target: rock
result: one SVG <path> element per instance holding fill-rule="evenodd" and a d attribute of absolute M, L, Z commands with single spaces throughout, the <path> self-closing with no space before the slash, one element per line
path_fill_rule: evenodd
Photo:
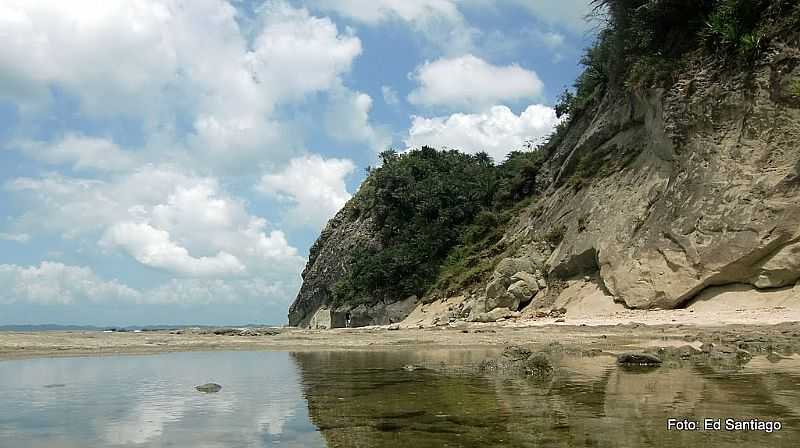
<path fill-rule="evenodd" d="M 539 352 L 527 358 L 524 362 L 524 369 L 526 374 L 531 376 L 542 377 L 551 375 L 554 371 L 554 366 L 550 359 L 545 353 Z"/>
<path fill-rule="evenodd" d="M 515 274 L 519 272 L 534 272 L 534 267 L 531 261 L 525 258 L 507 258 L 500 261 L 495 269 L 495 276 L 499 277 L 510 278 Z"/>
<path fill-rule="evenodd" d="M 308 328 L 313 329 L 328 329 L 332 328 L 332 319 L 331 310 L 326 307 L 321 307 L 314 313 L 310 320 L 308 324 Z"/>
<path fill-rule="evenodd" d="M 520 346 L 511 345 L 505 347 L 501 355 L 502 357 L 507 359 L 511 361 L 519 361 L 524 360 L 528 358 L 532 355 L 532 351 L 526 347 Z"/>
<path fill-rule="evenodd" d="M 208 393 L 215 393 L 219 392 L 222 388 L 222 386 L 218 384 L 214 383 L 209 383 L 201 385 L 195 387 L 195 389 L 201 392 Z"/>
<path fill-rule="evenodd" d="M 495 322 L 499 319 L 505 319 L 511 317 L 511 311 L 507 308 L 496 308 L 486 313 L 481 313 L 477 315 L 474 319 L 474 321 L 479 322 Z"/>
<path fill-rule="evenodd" d="M 535 275 L 525 271 L 521 271 L 514 274 L 511 278 L 512 281 L 517 282 L 521 281 L 524 282 L 531 292 L 531 296 L 535 295 L 539 290 L 539 284 L 537 279 Z"/>
<path fill-rule="evenodd" d="M 511 279 L 506 277 L 498 277 L 500 278 L 495 278 L 488 283 L 486 289 L 486 295 L 487 299 L 494 299 L 502 296 L 506 294 L 507 290 L 511 283 Z"/>
<path fill-rule="evenodd" d="M 624 353 L 618 356 L 617 360 L 618 364 L 623 365 L 655 366 L 661 365 L 662 361 L 660 358 L 653 354 L 641 352 L 632 352 L 628 353 Z"/>
<path fill-rule="evenodd" d="M 423 370 L 424 368 L 418 365 L 408 364 L 403 366 L 403 370 L 411 372 L 419 370 Z"/>
<path fill-rule="evenodd" d="M 757 266 L 758 272 L 750 281 L 756 288 L 776 288 L 794 285 L 800 277 L 800 243 L 795 243 L 785 247 Z"/>
<path fill-rule="evenodd" d="M 507 308 L 511 310 L 516 310 L 519 308 L 520 300 L 516 298 L 512 295 L 506 292 L 496 297 L 487 297 L 485 300 L 485 308 L 487 312 L 498 308 Z"/>
<path fill-rule="evenodd" d="M 387 328 L 387 330 L 391 331 L 395 331 L 400 330 L 400 325 L 397 323 L 393 323 L 395 324 L 390 324 Z"/>
<path fill-rule="evenodd" d="M 539 289 L 534 290 L 530 288 L 527 282 L 523 280 L 519 280 L 508 287 L 507 291 L 513 298 L 517 303 L 524 302 L 529 302 L 533 297 L 538 290 Z"/>
<path fill-rule="evenodd" d="M 451 322 L 449 323 L 449 327 L 455 329 L 466 329 L 468 326 L 467 322 L 463 321 L 454 321 L 456 322 Z"/>

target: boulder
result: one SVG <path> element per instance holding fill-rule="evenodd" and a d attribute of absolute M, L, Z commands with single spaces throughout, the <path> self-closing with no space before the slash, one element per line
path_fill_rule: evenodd
<path fill-rule="evenodd" d="M 472 320 L 478 322 L 495 322 L 499 319 L 504 319 L 512 317 L 512 311 L 507 308 L 495 308 L 488 312 L 484 313 L 480 313 L 473 317 Z"/>
<path fill-rule="evenodd" d="M 543 377 L 552 375 L 554 371 L 554 367 L 552 362 L 548 356 L 545 353 L 539 352 L 532 355 L 524 361 L 524 371 L 526 375 L 539 377 Z"/>
<path fill-rule="evenodd" d="M 498 298 L 506 294 L 508 288 L 512 282 L 509 277 L 495 277 L 487 284 L 486 291 L 486 297 L 491 299 Z"/>
<path fill-rule="evenodd" d="M 331 310 L 326 307 L 320 307 L 314 314 L 311 318 L 309 322 L 308 327 L 312 329 L 328 329 L 332 328 L 332 317 Z"/>
<path fill-rule="evenodd" d="M 511 361 L 517 361 L 524 360 L 528 358 L 532 355 L 532 351 L 526 347 L 511 345 L 505 347 L 503 351 L 501 356 Z"/>
<path fill-rule="evenodd" d="M 507 308 L 511 310 L 516 310 L 519 308 L 520 300 L 516 298 L 511 294 L 506 292 L 498 297 L 492 297 L 494 298 L 487 297 L 485 301 L 485 309 L 488 311 L 499 308 Z"/>
<path fill-rule="evenodd" d="M 515 274 L 519 272 L 533 272 L 534 268 L 533 264 L 528 258 L 507 258 L 500 261 L 495 269 L 495 277 L 503 277 L 510 278 Z"/>
<path fill-rule="evenodd" d="M 218 384 L 214 383 L 208 383 L 206 384 L 200 385 L 195 387 L 196 390 L 205 393 L 215 393 L 219 392 L 222 388 L 222 386 Z"/>
<path fill-rule="evenodd" d="M 757 288 L 776 288 L 793 285 L 800 277 L 800 242 L 786 246 L 761 264 L 758 268 L 758 272 L 750 282 Z"/>
<path fill-rule="evenodd" d="M 525 283 L 530 290 L 531 290 L 532 294 L 536 294 L 540 290 L 539 281 L 535 275 L 524 271 L 520 271 L 511 276 L 511 280 L 518 283 L 521 281 Z"/>
<path fill-rule="evenodd" d="M 514 283 L 509 287 L 507 291 L 510 296 L 518 303 L 523 302 L 529 302 L 534 296 L 538 292 L 538 288 L 534 291 L 525 280 L 521 280 Z"/>
<path fill-rule="evenodd" d="M 649 353 L 641 352 L 631 352 L 627 353 L 624 353 L 618 356 L 617 360 L 618 364 L 623 365 L 654 366 L 661 365 L 662 361 L 658 356 Z"/>

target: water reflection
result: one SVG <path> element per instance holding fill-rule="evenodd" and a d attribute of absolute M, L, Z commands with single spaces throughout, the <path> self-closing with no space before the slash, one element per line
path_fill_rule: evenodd
<path fill-rule="evenodd" d="M 743 368 L 733 371 L 706 365 L 678 365 L 644 372 L 618 369 L 612 356 L 561 356 L 555 377 L 540 380 L 472 374 L 471 366 L 495 352 L 428 350 L 424 351 L 287 353 L 217 352 L 114 357 L 37 359 L 0 362 L 0 447 L 28 448 L 117 447 L 387 447 L 593 446 L 597 447 L 698 446 L 796 446 L 800 438 L 800 358 L 775 359 L 755 358 Z M 784 429 L 773 434 L 734 432 L 667 432 L 666 421 L 670 418 L 756 418 L 781 420 Z M 198 394 L 193 386 L 212 381 L 224 385 L 219 394 Z M 409 363 L 427 368 L 410 371 L 402 368 Z"/>
<path fill-rule="evenodd" d="M 800 367 L 794 358 L 761 366 L 761 358 L 756 358 L 752 365 L 735 372 L 720 372 L 712 366 L 689 365 L 645 371 L 620 370 L 611 356 L 581 357 L 573 356 L 561 357 L 556 376 L 546 380 L 455 375 L 434 370 L 406 372 L 401 366 L 410 359 L 426 358 L 435 367 L 439 357 L 453 354 L 429 352 L 424 355 L 397 352 L 380 356 L 384 370 L 375 371 L 369 355 L 361 353 L 293 354 L 303 373 L 304 389 L 313 423 L 322 431 L 330 447 L 364 446 L 368 447 L 391 446 L 520 446 L 670 447 L 689 446 L 796 446 L 800 438 L 800 391 Z M 750 432 L 687 432 L 665 431 L 668 418 L 729 418 L 775 419 L 783 423 L 783 431 L 770 434 Z"/>

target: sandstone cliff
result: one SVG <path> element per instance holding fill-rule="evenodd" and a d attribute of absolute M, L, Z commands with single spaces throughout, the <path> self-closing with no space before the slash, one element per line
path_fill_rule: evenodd
<path fill-rule="evenodd" d="M 631 308 L 673 308 L 683 306 L 711 286 L 746 285 L 754 290 L 792 287 L 800 278 L 800 50 L 798 30 L 784 27 L 775 31 L 749 64 L 727 64 L 699 49 L 682 54 L 669 82 L 604 89 L 548 144 L 547 158 L 537 179 L 538 195 L 529 205 L 520 209 L 503 236 L 503 253 L 493 273 L 466 290 L 447 295 L 464 295 L 463 303 L 453 313 L 453 318 L 480 315 L 497 308 L 515 311 L 526 306 L 544 308 L 556 302 L 566 279 L 587 277 L 617 301 Z M 291 325 L 308 325 L 317 309 L 331 306 L 331 287 L 348 270 L 341 255 L 356 245 L 377 244 L 376 232 L 367 218 L 344 223 L 341 213 L 330 222 L 312 251 L 301 291 L 289 312 Z M 389 318 L 384 301 L 372 306 L 361 305 L 359 325 L 394 322 L 412 310 L 415 297 L 395 305 Z M 354 307 L 343 305 L 334 319 L 353 319 Z M 343 326 L 347 322 L 331 322 L 332 326 Z"/>

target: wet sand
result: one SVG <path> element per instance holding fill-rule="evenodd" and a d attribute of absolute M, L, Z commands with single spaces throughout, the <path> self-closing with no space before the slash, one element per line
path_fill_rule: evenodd
<path fill-rule="evenodd" d="M 691 325 L 675 323 L 646 325 L 638 322 L 618 323 L 613 325 L 555 324 L 549 321 L 512 321 L 488 324 L 461 322 L 455 325 L 390 330 L 386 327 L 371 327 L 356 329 L 311 330 L 284 328 L 271 335 L 244 336 L 238 335 L 217 335 L 206 331 L 186 330 L 182 331 L 114 332 L 0 332 L 0 359 L 31 357 L 110 355 L 189 351 L 239 350 L 290 351 L 375 350 L 442 348 L 480 348 L 501 347 L 511 344 L 534 346 L 558 342 L 568 348 L 582 351 L 616 353 L 621 351 L 690 345 L 698 347 L 704 343 L 722 344 L 743 347 L 750 351 L 788 355 L 800 352 L 800 322 L 787 322 L 771 325 L 736 324 L 720 325 Z"/>

